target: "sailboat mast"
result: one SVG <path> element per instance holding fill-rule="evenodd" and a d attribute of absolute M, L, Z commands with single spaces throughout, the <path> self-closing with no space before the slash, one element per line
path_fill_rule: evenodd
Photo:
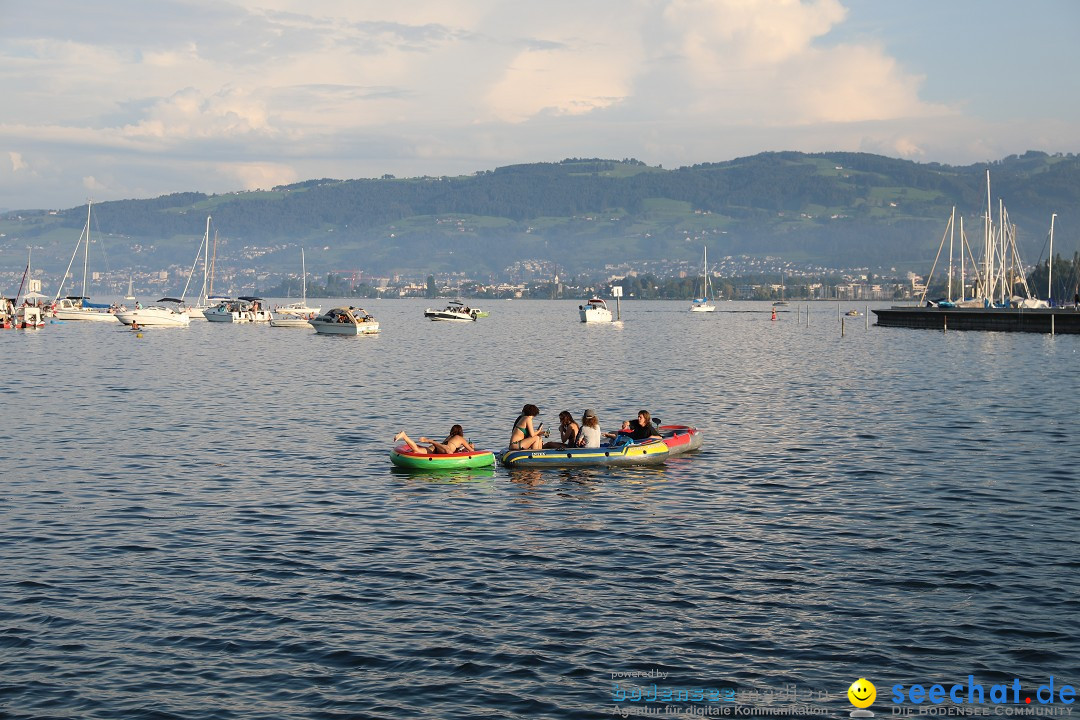
<path fill-rule="evenodd" d="M 990 185 L 990 174 L 988 169 L 986 175 L 987 199 L 987 205 L 984 224 L 984 282 L 985 286 L 983 294 L 992 304 L 994 296 L 994 281 L 992 257 L 993 253 L 991 196 Z"/>
<path fill-rule="evenodd" d="M 949 224 L 950 230 L 950 246 L 949 261 L 948 284 L 947 296 L 950 303 L 953 301 L 952 286 L 953 275 L 954 271 L 953 264 L 955 225 L 955 206 L 953 206 Z"/>
<path fill-rule="evenodd" d="M 203 274 L 203 283 L 201 296 L 199 302 L 200 305 L 206 305 L 208 296 L 208 271 L 209 243 L 209 230 L 212 216 L 208 215 L 206 225 L 206 230 L 204 235 L 203 250 L 204 267 Z"/>
<path fill-rule="evenodd" d="M 966 240 L 963 225 L 963 216 L 960 217 L 960 242 L 961 246 L 960 251 L 960 298 L 962 302 L 966 298 L 965 277 L 965 265 L 964 248 Z"/>
<path fill-rule="evenodd" d="M 302 263 L 302 301 L 305 308 L 307 307 L 306 298 L 306 264 L 305 260 L 304 249 L 301 247 Z"/>
<path fill-rule="evenodd" d="M 90 231 L 91 211 L 92 201 L 88 201 L 88 212 L 85 233 L 84 260 L 84 268 L 82 286 L 82 294 L 83 298 L 88 298 L 87 289 L 88 254 L 90 239 Z"/>
<path fill-rule="evenodd" d="M 1048 280 L 1048 285 L 1047 300 L 1052 306 L 1052 274 L 1054 222 L 1056 217 L 1056 213 L 1053 213 L 1051 219 L 1049 242 Z"/>

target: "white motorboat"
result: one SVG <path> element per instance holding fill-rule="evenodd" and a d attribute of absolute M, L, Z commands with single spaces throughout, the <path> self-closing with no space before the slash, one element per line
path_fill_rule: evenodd
<path fill-rule="evenodd" d="M 480 311 L 466 306 L 461 301 L 450 301 L 445 309 L 441 310 L 437 310 L 429 308 L 424 310 L 424 316 L 433 321 L 457 321 L 466 322 L 475 321 L 479 316 Z"/>
<path fill-rule="evenodd" d="M 374 318 L 361 308 L 349 306 L 335 308 L 309 321 L 311 326 L 320 334 L 357 335 L 367 335 L 379 333 L 379 324 Z"/>
<path fill-rule="evenodd" d="M 77 296 L 70 296 L 54 301 L 49 310 L 49 314 L 56 319 L 66 321 L 88 321 L 116 323 L 117 319 L 114 313 L 109 312 L 109 306 L 91 306 L 88 302 L 88 298 Z"/>
<path fill-rule="evenodd" d="M 586 323 L 594 323 L 611 322 L 613 315 L 603 299 L 594 297 L 589 300 L 585 305 L 579 307 L 579 313 L 581 322 Z"/>
<path fill-rule="evenodd" d="M 140 326 L 176 326 L 187 327 L 190 322 L 190 316 L 184 312 L 181 301 L 176 298 L 165 297 L 158 300 L 157 304 L 146 307 L 136 307 L 135 309 L 118 311 L 115 316 L 119 322 L 129 326 L 136 324 Z"/>
<path fill-rule="evenodd" d="M 703 253 L 704 263 L 702 290 L 702 297 L 694 299 L 689 310 L 691 312 L 716 312 L 716 306 L 710 302 L 711 292 L 711 281 L 708 270 L 707 257 L 707 245 Z"/>
<path fill-rule="evenodd" d="M 203 312 L 206 320 L 213 322 L 238 323 L 268 323 L 271 319 L 271 312 L 266 310 L 262 306 L 262 298 L 247 296 L 242 296 L 236 299 L 224 300 L 217 305 Z"/>
<path fill-rule="evenodd" d="M 313 314 L 309 316 L 283 313 L 280 310 L 273 312 L 270 322 L 270 327 L 296 327 L 311 328 L 310 320 L 317 316 Z"/>

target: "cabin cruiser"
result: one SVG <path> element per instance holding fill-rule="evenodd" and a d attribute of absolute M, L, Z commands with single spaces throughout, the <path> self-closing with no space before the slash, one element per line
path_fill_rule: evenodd
<path fill-rule="evenodd" d="M 425 309 L 424 316 L 433 321 L 475 321 L 480 315 L 480 311 L 466 306 L 461 301 L 450 301 L 444 310 Z"/>
<path fill-rule="evenodd" d="M 157 304 L 146 307 L 136 307 L 135 309 L 118 311 L 115 316 L 123 325 L 152 326 L 180 326 L 185 327 L 189 325 L 191 318 L 184 310 L 181 299 L 165 297 L 157 301 Z"/>
<path fill-rule="evenodd" d="M 589 323 L 612 322 L 612 314 L 606 303 L 603 299 L 594 297 L 589 300 L 585 305 L 579 307 L 580 320 L 584 323 Z"/>
<path fill-rule="evenodd" d="M 334 308 L 310 320 L 310 324 L 319 334 L 356 335 L 364 335 L 379 333 L 379 324 L 374 317 L 361 308 L 349 306 Z"/>
<path fill-rule="evenodd" d="M 234 300 L 223 300 L 217 305 L 203 312 L 205 319 L 212 322 L 241 323 L 269 323 L 272 313 L 264 308 L 262 298 L 250 296 L 241 296 Z"/>
<path fill-rule="evenodd" d="M 78 296 L 68 296 L 54 301 L 49 310 L 51 316 L 59 320 L 68 321 L 91 321 L 116 323 L 118 318 L 108 310 L 110 306 L 89 303 L 89 298 Z"/>

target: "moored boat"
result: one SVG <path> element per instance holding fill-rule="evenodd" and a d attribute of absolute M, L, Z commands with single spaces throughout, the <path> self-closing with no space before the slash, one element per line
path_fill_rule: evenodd
<path fill-rule="evenodd" d="M 586 323 L 599 323 L 612 321 L 612 314 L 605 301 L 602 298 L 592 297 L 585 305 L 579 306 L 579 314 L 581 322 Z"/>
<path fill-rule="evenodd" d="M 627 443 L 619 445 L 603 445 L 598 448 L 576 448 L 529 450 L 508 450 L 503 452 L 499 459 L 502 464 L 509 468 L 523 468 L 642 465 L 661 464 L 669 457 L 670 451 L 665 442 L 656 438 L 637 443 Z"/>
<path fill-rule="evenodd" d="M 405 444 L 400 444 L 391 449 L 390 454 L 391 461 L 395 466 L 409 469 L 424 470 L 445 470 L 478 468 L 489 467 L 495 463 L 495 457 L 493 452 L 486 450 L 477 450 L 470 452 L 462 452 L 447 454 L 415 453 Z"/>
<path fill-rule="evenodd" d="M 94 305 L 88 302 L 88 298 L 77 296 L 61 298 L 53 302 L 49 309 L 49 314 L 56 319 L 66 321 L 88 321 L 113 323 L 117 322 L 116 314 L 109 312 L 109 305 Z"/>
<path fill-rule="evenodd" d="M 224 300 L 217 305 L 207 310 L 203 314 L 206 320 L 213 322 L 238 323 L 268 323 L 271 318 L 271 313 L 262 307 L 262 298 L 250 296 L 241 296 L 234 300 Z"/>
<path fill-rule="evenodd" d="M 475 321 L 480 315 L 480 311 L 466 306 L 461 301 L 450 301 L 445 309 L 439 310 L 428 308 L 424 310 L 424 316 L 433 321 L 459 321 L 466 322 Z"/>
<path fill-rule="evenodd" d="M 683 425 L 661 425 L 656 428 L 662 437 L 664 443 L 669 449 L 671 456 L 698 450 L 702 445 L 703 439 L 699 430 L 695 427 Z"/>
<path fill-rule="evenodd" d="M 379 324 L 374 317 L 361 308 L 349 306 L 334 308 L 325 313 L 308 321 L 319 334 L 349 335 L 371 335 L 379 332 Z"/>
<path fill-rule="evenodd" d="M 172 326 L 187 327 L 190 323 L 190 316 L 183 311 L 181 299 L 167 297 L 159 299 L 158 304 L 145 307 L 118 311 L 115 315 L 118 321 L 129 326 L 136 322 L 139 326 Z"/>

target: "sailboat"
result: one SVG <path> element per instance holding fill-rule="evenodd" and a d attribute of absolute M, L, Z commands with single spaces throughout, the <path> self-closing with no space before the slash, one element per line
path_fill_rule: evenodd
<path fill-rule="evenodd" d="M 309 327 L 309 320 L 321 314 L 321 307 L 308 307 L 306 299 L 306 262 L 303 248 L 301 248 L 302 270 L 302 298 L 301 302 L 290 304 L 276 308 L 271 318 L 270 323 L 272 327 Z"/>
<path fill-rule="evenodd" d="M 88 201 L 88 207 L 86 224 L 80 235 L 71 259 L 52 304 L 51 314 L 55 318 L 61 320 L 72 320 L 106 322 L 113 323 L 117 322 L 116 316 L 108 312 L 109 305 L 91 304 L 87 295 L 87 276 L 90 235 L 91 210 L 92 202 Z M 60 299 L 64 284 L 81 245 L 84 250 L 84 264 L 81 296 L 68 296 Z"/>
<path fill-rule="evenodd" d="M 701 298 L 696 298 L 689 309 L 690 312 L 715 312 L 717 307 L 710 302 L 711 292 L 711 281 L 709 276 L 707 260 L 707 246 L 705 246 L 703 256 L 703 281 L 702 286 L 703 292 Z"/>
<path fill-rule="evenodd" d="M 129 285 L 126 296 L 125 296 L 124 300 L 134 300 L 136 299 L 133 293 L 133 277 L 129 276 Z"/>
<path fill-rule="evenodd" d="M 782 271 L 781 277 L 780 300 L 773 302 L 773 306 L 776 307 L 787 306 L 789 303 L 785 300 L 784 293 L 785 288 L 784 279 L 784 275 Z"/>
<path fill-rule="evenodd" d="M 203 239 L 196 254 L 183 291 L 180 298 L 181 311 L 188 316 L 190 320 L 206 320 L 204 312 L 214 307 L 211 303 L 209 297 L 209 259 L 209 230 L 212 218 L 209 214 L 206 220 L 206 228 Z M 184 301 L 190 281 L 202 255 L 203 273 L 203 283 L 198 299 L 194 305 L 185 305 Z"/>

